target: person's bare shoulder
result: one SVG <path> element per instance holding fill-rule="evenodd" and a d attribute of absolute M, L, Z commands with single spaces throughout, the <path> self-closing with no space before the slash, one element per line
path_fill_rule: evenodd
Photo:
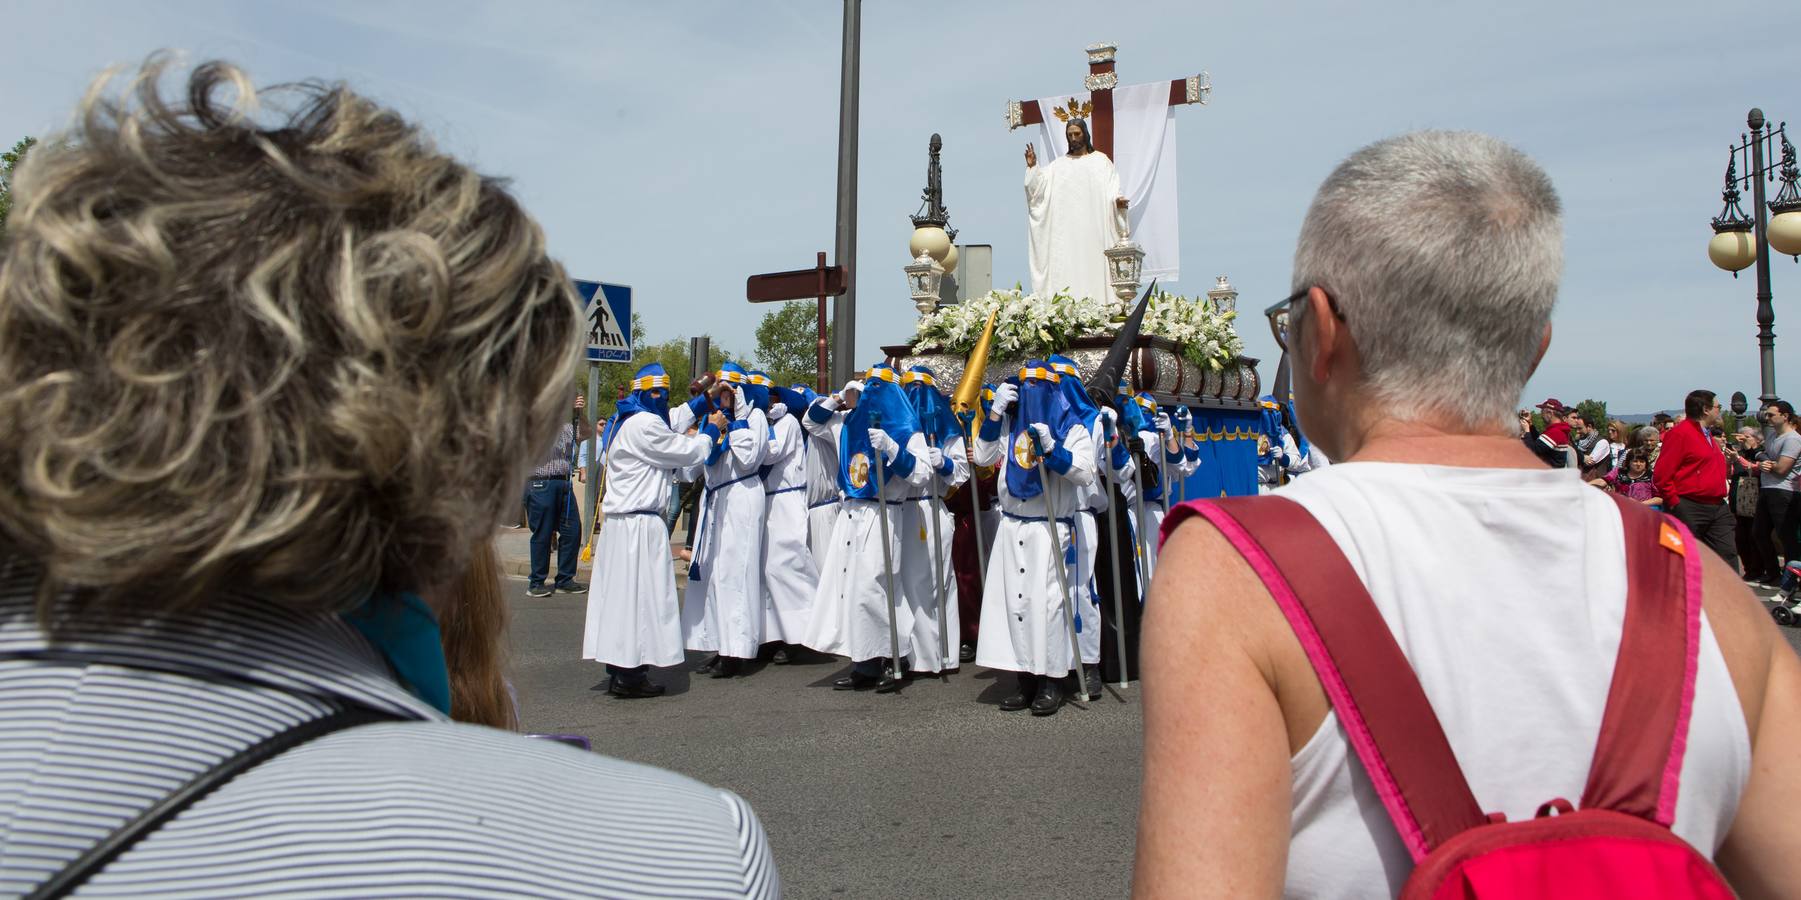
<path fill-rule="evenodd" d="M 1763 605 L 1738 576 L 1720 557 L 1708 551 L 1698 542 L 1693 542 L 1692 552 L 1701 552 L 1703 557 L 1703 610 L 1724 658 L 1754 743 L 1765 700 L 1766 687 L 1774 652 L 1791 652 L 1783 640 L 1777 627 Z"/>

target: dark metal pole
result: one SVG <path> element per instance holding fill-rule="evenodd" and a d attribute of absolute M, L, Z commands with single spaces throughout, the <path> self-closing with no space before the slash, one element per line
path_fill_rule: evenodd
<path fill-rule="evenodd" d="M 827 254 L 820 250 L 817 254 L 818 280 L 817 317 L 816 324 L 817 351 L 816 360 L 816 389 L 822 393 L 828 393 L 828 346 L 827 305 Z"/>
<path fill-rule="evenodd" d="M 860 0 L 844 0 L 837 192 L 837 214 L 835 248 L 836 263 L 845 268 L 846 290 L 834 302 L 834 351 L 832 361 L 832 384 L 840 385 L 851 379 L 855 347 L 855 328 L 857 209 L 857 175 L 859 100 Z"/>
<path fill-rule="evenodd" d="M 1763 151 L 1763 130 L 1765 119 L 1762 109 L 1754 108 L 1749 111 L 1747 122 L 1751 129 L 1752 178 L 1754 194 L 1754 242 L 1757 288 L 1757 305 L 1756 314 L 1760 362 L 1761 401 L 1766 404 L 1777 399 L 1774 369 L 1773 297 L 1770 282 L 1766 236 L 1765 166 Z"/>

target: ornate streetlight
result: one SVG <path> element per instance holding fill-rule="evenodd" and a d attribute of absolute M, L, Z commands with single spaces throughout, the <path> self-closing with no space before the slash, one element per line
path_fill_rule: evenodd
<path fill-rule="evenodd" d="M 1763 111 L 1753 108 L 1748 115 L 1749 136 L 1741 135 L 1741 142 L 1729 148 L 1729 162 L 1722 194 L 1724 208 L 1712 221 L 1714 233 L 1707 251 L 1715 265 L 1734 273 L 1755 264 L 1761 387 L 1760 399 L 1766 403 L 1775 399 L 1773 310 L 1767 254 L 1760 250 L 1766 244 L 1776 252 L 1801 258 L 1801 190 L 1797 189 L 1798 170 L 1795 149 L 1786 136 L 1786 122 L 1766 131 Z M 1782 156 L 1780 175 L 1783 184 L 1775 199 L 1765 204 L 1765 183 L 1778 177 L 1765 163 L 1774 142 L 1779 142 Z M 1748 216 L 1739 204 L 1742 188 L 1748 186 L 1753 190 L 1753 211 Z M 1737 174 L 1740 156 L 1746 157 L 1745 175 Z M 1776 215 L 1766 221 L 1766 209 Z"/>
<path fill-rule="evenodd" d="M 923 315 L 935 310 L 940 300 L 939 293 L 943 276 L 955 270 L 958 256 L 954 242 L 957 232 L 948 224 L 948 209 L 943 205 L 940 159 L 942 140 L 939 134 L 934 133 L 930 140 L 927 184 L 922 196 L 921 210 L 910 218 L 915 227 L 909 242 L 909 256 L 913 261 L 905 267 L 911 293 L 917 309 Z"/>

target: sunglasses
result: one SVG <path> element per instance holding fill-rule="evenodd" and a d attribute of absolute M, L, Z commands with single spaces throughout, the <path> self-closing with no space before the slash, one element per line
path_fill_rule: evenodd
<path fill-rule="evenodd" d="M 1311 288 L 1304 288 L 1265 309 L 1264 313 L 1268 319 L 1275 339 L 1280 349 L 1285 352 L 1289 349 L 1287 341 L 1292 315 L 1291 311 L 1294 304 L 1306 298 Z M 1335 298 L 1327 294 L 1328 306 L 1333 315 L 1341 322 L 1347 321 Z"/>

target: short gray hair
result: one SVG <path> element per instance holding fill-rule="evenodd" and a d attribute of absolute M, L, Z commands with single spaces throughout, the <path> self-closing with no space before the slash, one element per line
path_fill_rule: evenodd
<path fill-rule="evenodd" d="M 1422 131 L 1380 141 L 1351 154 L 1320 186 L 1303 225 L 1294 260 L 1294 290 L 1317 286 L 1337 301 L 1360 354 L 1370 395 L 1381 403 L 1482 428 L 1507 421 L 1530 373 L 1555 300 L 1562 271 L 1561 204 L 1547 174 L 1524 154 L 1496 138 L 1472 132 Z"/>

